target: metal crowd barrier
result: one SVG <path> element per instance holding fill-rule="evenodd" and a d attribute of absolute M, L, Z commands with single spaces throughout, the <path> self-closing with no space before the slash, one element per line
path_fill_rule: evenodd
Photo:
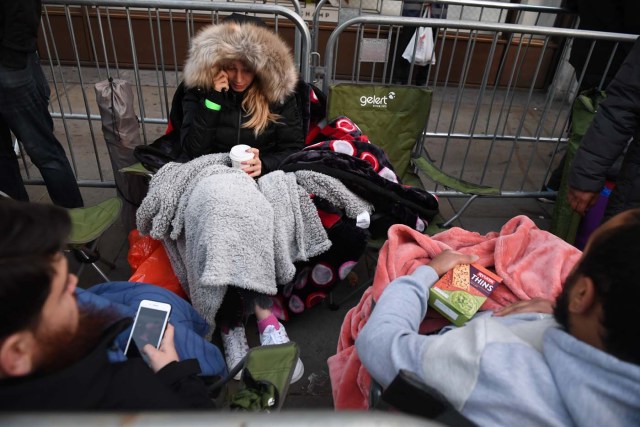
<path fill-rule="evenodd" d="M 164 133 L 173 93 L 181 80 L 181 69 L 186 57 L 191 38 L 199 28 L 210 23 L 217 23 L 233 12 L 257 16 L 266 20 L 272 28 L 291 43 L 302 78 L 309 80 L 310 33 L 306 24 L 301 18 L 299 0 L 289 0 L 288 6 L 247 2 L 223 2 L 176 0 L 44 0 L 39 48 L 43 67 L 52 87 L 50 109 L 58 138 L 66 148 L 80 186 L 113 187 L 114 183 L 106 146 L 102 134 L 98 107 L 95 99 L 94 84 L 109 77 L 125 79 L 133 83 L 142 140 L 149 143 Z M 27 156 L 22 156 L 23 176 L 26 184 L 43 184 L 38 172 Z"/>
<path fill-rule="evenodd" d="M 442 423 L 405 414 L 376 411 L 295 410 L 270 413 L 215 411 L 206 411 L 115 412 L 89 413 L 68 412 L 46 413 L 5 413 L 0 416 L 0 425 L 8 427 L 27 426 L 31 427 L 110 426 L 146 427 L 171 426 L 209 427 L 213 425 L 221 427 L 294 427 L 303 425 L 309 427 L 356 427 L 366 425 L 381 427 L 440 427 Z"/>
<path fill-rule="evenodd" d="M 573 28 L 577 25 L 577 16 L 567 9 L 558 7 L 512 3 L 497 1 L 463 0 L 435 0 L 431 1 L 417 0 L 319 0 L 311 18 L 312 56 L 311 73 L 313 80 L 321 80 L 324 70 L 324 64 L 321 60 L 325 47 L 321 42 L 326 37 L 321 37 L 321 33 L 326 34 L 330 33 L 336 25 L 341 24 L 354 17 L 361 16 L 400 16 L 423 17 L 426 7 L 431 7 L 432 18 L 437 18 L 483 22 L 508 23 L 527 25 Z M 394 58 L 389 58 L 388 67 L 394 67 Z"/>
<path fill-rule="evenodd" d="M 436 63 L 426 68 L 424 85 L 433 88 L 431 111 L 417 155 L 428 158 L 445 173 L 470 182 L 499 188 L 503 197 L 539 197 L 550 171 L 558 162 L 567 139 L 571 106 L 584 74 L 577 76 L 568 61 L 571 43 L 578 38 L 590 40 L 590 50 L 585 62 L 588 66 L 594 46 L 604 42 L 613 42 L 607 68 L 621 43 L 632 43 L 638 36 L 623 34 L 512 24 L 418 18 L 378 16 L 359 16 L 340 24 L 329 36 L 325 53 L 326 65 L 323 88 L 326 94 L 331 84 L 342 82 L 362 84 L 392 82 L 386 59 L 395 56 L 405 46 L 397 46 L 394 35 L 394 28 L 403 27 L 411 31 L 418 27 L 431 27 L 435 33 L 433 55 Z M 434 184 L 429 190 L 446 197 L 463 196 Z M 350 69 L 344 70 L 345 56 L 349 58 Z"/>
<path fill-rule="evenodd" d="M 587 38 L 597 43 L 607 40 L 630 43 L 636 36 L 581 31 L 546 27 L 539 25 L 575 25 L 575 17 L 558 8 L 485 1 L 440 0 L 436 2 L 447 6 L 449 16 L 493 20 L 487 22 L 362 15 L 337 24 L 326 42 L 324 87 L 341 80 L 359 83 L 392 82 L 396 59 L 405 47 L 398 44 L 398 30 L 404 27 L 411 33 L 418 25 L 434 28 L 436 64 L 430 67 L 422 83 L 434 89 L 432 109 L 420 155 L 431 157 L 446 172 L 472 182 L 499 187 L 504 195 L 534 197 L 557 160 L 566 138 L 571 102 L 575 96 L 575 83 L 570 85 L 572 68 L 566 63 L 571 43 L 575 37 Z M 142 137 L 148 143 L 164 132 L 173 92 L 180 80 L 180 72 L 191 37 L 200 25 L 218 21 L 232 12 L 245 13 L 266 18 L 275 30 L 301 47 L 295 49 L 303 79 L 311 81 L 311 35 L 300 15 L 300 4 L 295 0 L 288 6 L 242 2 L 143 0 L 45 0 L 39 50 L 43 59 L 43 66 L 53 87 L 50 105 L 58 137 L 66 147 L 80 186 L 114 186 L 106 148 L 101 133 L 93 85 L 109 76 L 126 79 L 134 84 Z M 25 183 L 42 184 L 36 168 L 23 156 Z M 371 13 L 363 8 L 366 1 L 382 4 L 382 0 L 359 0 L 358 13 Z M 441 195 L 458 195 L 436 186 L 431 190 Z M 314 23 L 326 0 L 320 0 L 315 10 Z M 504 22 L 531 22 L 538 26 L 523 26 Z M 409 80 L 418 73 L 410 64 Z"/>

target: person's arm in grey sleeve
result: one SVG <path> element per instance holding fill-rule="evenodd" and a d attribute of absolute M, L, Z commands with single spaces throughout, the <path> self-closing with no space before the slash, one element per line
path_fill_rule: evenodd
<path fill-rule="evenodd" d="M 420 266 L 411 275 L 398 278 L 388 285 L 375 307 L 369 319 L 357 338 L 356 347 L 359 358 L 372 377 L 384 387 L 388 386 L 402 368 L 422 376 L 422 356 L 429 341 L 438 336 L 423 336 L 418 334 L 418 328 L 427 311 L 427 305 L 429 289 L 438 279 L 438 274 L 430 266 Z"/>
<path fill-rule="evenodd" d="M 477 255 L 466 255 L 455 251 L 445 250 L 432 259 L 428 266 L 420 266 L 410 275 L 398 278 L 388 285 L 376 305 L 369 319 L 356 340 L 356 347 L 359 358 L 372 377 L 384 387 L 388 386 L 402 368 L 416 374 L 424 379 L 423 366 L 424 354 L 430 344 L 442 338 L 441 336 L 423 336 L 418 333 L 419 324 L 426 315 L 429 290 L 439 277 L 458 264 L 476 262 Z"/>

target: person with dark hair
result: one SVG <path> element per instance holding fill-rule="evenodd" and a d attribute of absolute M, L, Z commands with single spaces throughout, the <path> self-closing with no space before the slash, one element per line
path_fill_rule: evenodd
<path fill-rule="evenodd" d="M 0 189 L 14 199 L 28 201 L 29 197 L 24 186 L 20 172 L 20 168 L 11 137 L 11 131 L 16 136 L 35 165 L 39 169 L 53 203 L 68 208 L 83 207 L 83 200 L 72 169 L 62 146 L 53 133 L 53 122 L 48 109 L 50 90 L 39 61 L 37 51 L 37 35 L 40 24 L 41 0 L 0 1 Z"/>
<path fill-rule="evenodd" d="M 50 205 L 26 203 L 3 198 L 0 202 L 0 410 L 85 410 L 106 409 L 129 410 L 163 410 L 213 407 L 206 385 L 198 376 L 201 368 L 196 360 L 179 360 L 174 341 L 174 327 L 169 325 L 159 348 L 148 345 L 142 349 L 150 361 L 150 367 L 140 357 L 111 363 L 114 339 L 132 323 L 130 318 L 123 319 L 114 311 L 78 304 L 76 293 L 77 277 L 68 271 L 67 260 L 62 251 L 71 226 L 66 210 Z"/>
<path fill-rule="evenodd" d="M 418 267 L 411 275 L 398 278 L 386 288 L 356 341 L 358 356 L 373 378 L 386 388 L 401 370 L 408 370 L 437 390 L 463 415 L 478 425 L 608 425 L 625 426 L 640 425 L 640 325 L 637 320 L 637 305 L 640 300 L 640 241 L 640 209 L 626 211 L 611 219 L 593 233 L 581 258 L 568 278 L 555 302 L 539 299 L 518 302 L 495 313 L 482 312 L 461 328 L 448 328 L 439 334 L 425 336 L 418 334 L 418 326 L 426 314 L 430 288 L 444 273 L 458 264 L 474 262 L 478 257 L 445 250 L 426 265 Z"/>

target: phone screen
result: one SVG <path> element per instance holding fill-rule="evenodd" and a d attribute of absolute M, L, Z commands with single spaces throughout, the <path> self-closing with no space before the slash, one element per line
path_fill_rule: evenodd
<path fill-rule="evenodd" d="M 142 349 L 148 343 L 158 348 L 164 330 L 166 317 L 168 316 L 168 312 L 145 307 L 140 307 L 131 337 L 131 341 L 127 350 L 127 356 L 133 356 L 139 354 L 143 356 Z"/>

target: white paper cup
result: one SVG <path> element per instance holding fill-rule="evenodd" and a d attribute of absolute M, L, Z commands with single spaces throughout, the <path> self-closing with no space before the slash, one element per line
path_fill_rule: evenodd
<path fill-rule="evenodd" d="M 233 146 L 229 154 L 233 168 L 243 169 L 248 166 L 241 163 L 254 158 L 254 153 L 245 151 L 251 148 L 250 146 L 243 144 Z"/>

